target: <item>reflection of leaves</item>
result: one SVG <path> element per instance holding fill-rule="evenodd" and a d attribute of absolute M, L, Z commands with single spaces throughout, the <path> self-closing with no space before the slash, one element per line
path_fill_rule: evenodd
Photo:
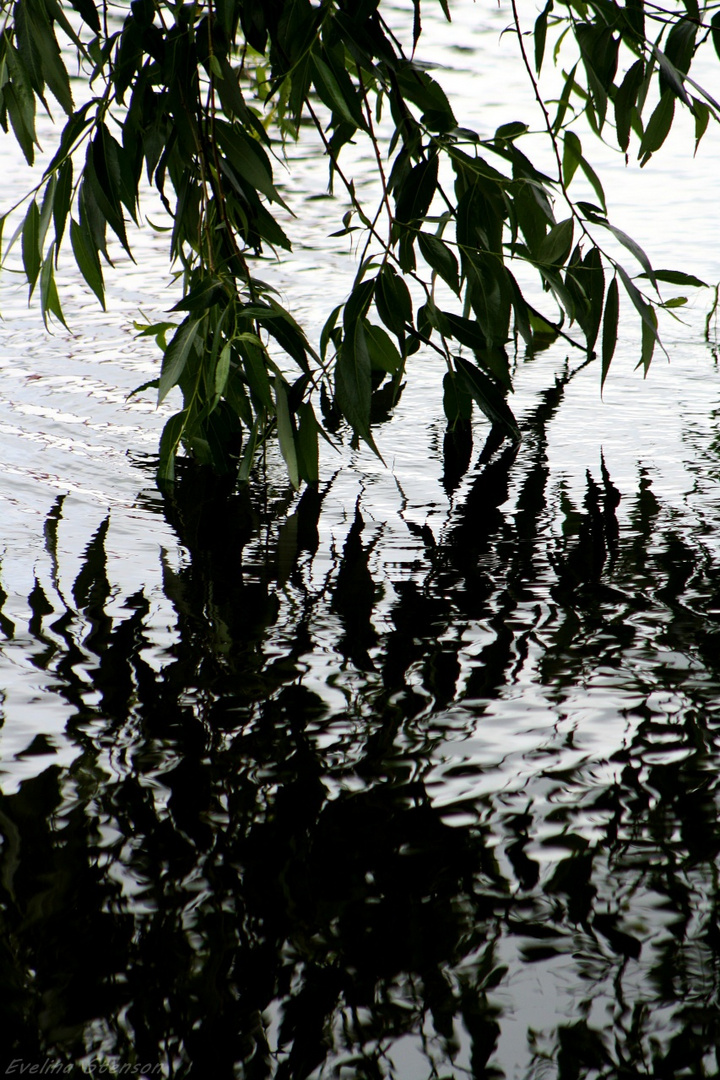
<path fill-rule="evenodd" d="M 376 601 L 377 591 L 367 561 L 374 545 L 363 546 L 361 539 L 365 524 L 357 504 L 354 520 L 346 538 L 333 594 L 332 607 L 341 617 L 346 630 L 339 645 L 340 650 L 359 668 L 365 670 L 372 669 L 374 665 L 367 650 L 377 641 L 377 634 L 372 624 L 371 617 Z"/>
<path fill-rule="evenodd" d="M 558 1065 L 558 1080 L 578 1080 L 587 1074 L 587 1070 L 599 1070 L 611 1063 L 607 1053 L 601 1033 L 592 1029 L 584 1020 L 573 1024 L 561 1025 L 558 1030 L 559 1042 Z"/>

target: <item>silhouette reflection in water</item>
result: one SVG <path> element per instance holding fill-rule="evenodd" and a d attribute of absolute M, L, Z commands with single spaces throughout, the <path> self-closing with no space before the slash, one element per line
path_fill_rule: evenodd
<path fill-rule="evenodd" d="M 108 577 L 105 520 L 90 539 L 70 597 L 62 597 L 57 570 L 63 499 L 59 497 L 45 524 L 51 586 L 38 580 L 29 595 L 28 651 L 50 694 L 68 707 L 67 736 L 77 752 L 70 765 L 49 764 L 0 799 L 0 1037 L 7 1062 L 159 1066 L 164 1075 L 262 1078 L 351 1077 L 646 1077 L 717 1076 L 720 1039 L 718 900 L 718 721 L 720 701 L 717 558 L 699 535 L 664 511 L 644 470 L 625 514 L 604 461 L 587 480 L 583 506 L 550 482 L 545 432 L 563 396 L 563 380 L 542 397 L 520 448 L 490 443 L 440 534 L 412 521 L 403 502 L 398 523 L 419 551 L 412 575 L 380 561 L 384 529 L 367 525 L 361 495 L 344 538 L 318 574 L 319 526 L 333 483 L 268 507 L 253 492 L 236 493 L 187 470 L 164 510 L 187 556 L 179 568 L 164 562 L 164 588 L 176 614 L 172 647 L 161 671 L 149 661 L 148 600 L 142 589 L 108 611 L 117 590 Z M 583 716 L 602 709 L 623 730 L 611 755 L 584 739 Z M 449 440 L 446 485 L 457 490 L 465 446 Z M 25 632 L 1 609 L 8 595 L 0 590 L 0 631 L 9 650 Z M 40 731 L 23 755 L 53 753 Z"/>

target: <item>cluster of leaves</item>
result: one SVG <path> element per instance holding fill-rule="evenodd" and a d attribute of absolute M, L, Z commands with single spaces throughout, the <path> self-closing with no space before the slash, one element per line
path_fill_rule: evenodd
<path fill-rule="evenodd" d="M 442 401 L 449 426 L 468 425 L 474 404 L 508 437 L 518 438 L 518 425 L 505 399 L 512 386 L 507 346 L 515 337 L 532 350 L 560 334 L 592 355 L 599 337 L 604 380 L 618 339 L 619 282 L 642 320 L 642 365 L 648 367 L 658 338 L 656 308 L 682 303 L 682 297 L 662 303 L 657 284 L 697 285 L 697 279 L 675 271 L 654 271 L 642 248 L 608 221 L 604 191 L 571 126 L 582 114 L 599 137 L 610 124 L 624 153 L 635 132 L 643 165 L 665 140 L 678 102 L 694 114 L 698 142 L 720 107 L 688 74 L 696 51 L 708 35 L 720 50 L 720 14 L 687 0 L 671 9 L 636 0 L 621 6 L 613 0 L 549 0 L 534 26 L 534 67 L 530 61 L 514 0 L 509 15 L 556 154 L 557 176 L 547 176 L 518 148 L 528 125 L 508 122 L 488 138 L 459 125 L 443 89 L 414 55 L 422 30 L 420 0 L 409 8 L 413 50 L 409 56 L 383 17 L 381 0 L 218 0 L 183 5 L 163 0 L 136 0 L 120 10 L 89 0 L 20 0 L 0 3 L 5 21 L 0 35 L 0 123 L 14 134 L 30 164 L 34 162 L 36 109 L 51 93 L 68 117 L 55 154 L 28 200 L 17 234 L 31 295 L 38 285 L 42 312 L 64 321 L 54 273 L 65 237 L 87 285 L 104 305 L 104 266 L 111 265 L 108 232 L 132 255 L 125 222 L 138 220 L 143 175 L 156 188 L 171 219 L 170 256 L 181 272 L 183 296 L 173 309 L 182 320 L 140 328 L 157 339 L 164 357 L 156 385 L 160 402 L 178 385 L 184 405 L 167 423 L 161 439 L 160 478 L 170 482 L 179 445 L 200 461 L 247 478 L 259 447 L 275 433 L 294 486 L 318 479 L 318 441 L 348 422 L 354 436 L 375 447 L 370 423 L 395 404 L 403 388 L 408 357 L 422 348 L 435 349 L 446 361 Z M 291 216 L 273 180 L 273 160 L 287 138 L 303 136 L 312 126 L 329 159 L 331 183 L 343 185 L 350 205 L 339 233 L 364 230 L 357 274 L 347 301 L 329 315 L 316 350 L 270 286 L 253 272 L 256 257 L 292 244 L 281 223 Z M 549 34 L 560 46 L 574 40 L 579 58 L 566 76 L 553 120 L 536 84 Z M 378 205 L 364 206 L 340 159 L 345 145 L 362 140 L 377 164 Z M 527 300 L 514 271 L 524 264 L 536 271 L 559 313 L 541 313 Z M 654 292 L 650 296 L 594 237 L 609 232 L 630 252 Z M 579 169 L 593 187 L 598 203 L 573 201 L 567 189 Z M 76 106 L 67 63 L 76 53 L 88 98 Z"/>

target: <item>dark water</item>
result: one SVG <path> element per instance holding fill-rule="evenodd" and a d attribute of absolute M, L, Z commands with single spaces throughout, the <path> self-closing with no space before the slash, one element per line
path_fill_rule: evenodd
<path fill-rule="evenodd" d="M 336 512 L 333 477 L 297 500 L 257 478 L 249 493 L 227 491 L 187 469 L 175 494 L 147 505 L 165 517 L 186 555 L 180 564 L 163 555 L 164 591 L 175 615 L 164 664 L 158 671 L 145 589 L 118 598 L 106 549 L 109 519 L 90 532 L 71 590 L 60 588 L 58 565 L 65 496 L 59 494 L 44 524 L 50 574 L 29 591 L 27 625 L 0 611 L 6 658 L 20 639 L 41 684 L 66 711 L 70 761 L 55 764 L 53 739 L 39 733 L 16 758 L 44 761 L 0 801 L 0 1030 L 7 1063 L 107 1074 L 261 1078 L 640 1077 L 711 1077 L 720 1073 L 719 788 L 720 602 L 716 506 L 684 517 L 655 494 L 647 467 L 622 499 L 602 457 L 587 476 L 582 500 L 551 481 L 547 441 L 569 381 L 559 378 L 525 419 L 522 447 L 491 444 L 472 450 L 470 474 L 441 530 L 417 522 L 402 503 L 394 528 L 407 531 L 408 558 L 378 562 L 384 530 L 358 495 L 341 541 L 328 552 L 320 543 L 323 518 Z M 444 443 L 444 484 L 451 492 L 471 449 L 459 438 Z"/>

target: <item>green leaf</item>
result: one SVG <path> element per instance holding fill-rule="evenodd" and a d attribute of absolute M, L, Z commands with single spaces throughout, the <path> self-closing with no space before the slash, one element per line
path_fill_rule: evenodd
<path fill-rule="evenodd" d="M 329 109 L 343 120 L 357 128 L 367 130 L 361 111 L 358 97 L 355 92 L 349 92 L 347 87 L 343 91 L 331 69 L 315 51 L 311 51 L 310 57 L 314 73 L 313 82 L 320 98 Z"/>
<path fill-rule="evenodd" d="M 464 383 L 455 371 L 447 371 L 443 378 L 443 410 L 450 426 L 454 426 L 459 421 L 470 421 L 472 414 L 472 398 L 466 389 Z"/>
<path fill-rule="evenodd" d="M 711 25 L 711 35 L 714 48 L 719 58 L 720 56 L 720 12 L 716 12 L 712 17 L 710 21 Z"/>
<path fill-rule="evenodd" d="M 293 487 L 297 490 L 300 483 L 297 454 L 292 423 L 289 408 L 286 384 L 279 378 L 275 380 L 276 412 L 279 444 L 281 453 L 286 463 L 289 477 Z"/>
<path fill-rule="evenodd" d="M 30 295 L 32 295 L 41 267 L 41 255 L 39 238 L 40 212 L 37 203 L 34 199 L 30 204 L 25 217 L 22 232 L 22 255 L 25 272 L 30 288 Z"/>
<path fill-rule="evenodd" d="M 242 361 L 242 365 L 256 412 L 265 409 L 271 413 L 274 407 L 267 367 L 265 361 L 266 353 L 249 342 L 238 339 L 238 345 Z"/>
<path fill-rule="evenodd" d="M 202 319 L 193 319 L 189 316 L 179 326 L 165 351 L 162 364 L 158 393 L 158 405 L 162 402 L 169 392 L 180 380 L 199 330 Z"/>
<path fill-rule="evenodd" d="M 630 68 L 626 74 L 615 96 L 614 103 L 616 126 L 616 132 L 619 146 L 624 151 L 628 149 L 633 112 L 636 106 L 638 94 L 645 75 L 645 66 L 643 60 L 639 58 Z"/>
<path fill-rule="evenodd" d="M 29 165 L 34 165 L 34 146 L 38 145 L 35 130 L 35 98 L 19 61 L 20 60 L 9 45 L 6 55 L 11 81 L 2 88 L 3 101 L 6 108 L 17 140 Z"/>
<path fill-rule="evenodd" d="M 74 218 L 71 218 L 70 229 L 70 236 L 74 257 L 84 279 L 95 294 L 105 310 L 104 289 L 104 283 L 100 261 L 88 229 L 77 223 Z"/>
<path fill-rule="evenodd" d="M 661 281 L 680 286 L 693 287 L 709 287 L 708 284 L 695 276 L 680 271 L 664 270 L 654 270 L 653 275 L 656 280 Z M 639 277 L 650 277 L 647 274 L 643 274 Z"/>
<path fill-rule="evenodd" d="M 92 99 L 87 102 L 70 117 L 64 127 L 58 148 L 44 174 L 46 176 L 53 172 L 63 162 L 68 158 L 83 133 L 93 123 L 93 116 L 89 120 L 86 114 L 93 105 L 97 105 L 96 99 Z"/>
<path fill-rule="evenodd" d="M 451 248 L 439 238 L 428 233 L 420 232 L 417 238 L 422 256 L 428 264 L 449 286 L 457 295 L 460 291 L 459 271 L 457 258 Z"/>
<path fill-rule="evenodd" d="M 390 336 L 381 327 L 372 324 L 365 319 L 363 325 L 365 339 L 373 370 L 381 370 L 393 375 L 402 368 L 402 359 Z"/>
<path fill-rule="evenodd" d="M 175 479 L 175 459 L 179 443 L 187 424 L 188 410 L 184 410 L 171 416 L 164 426 L 160 441 L 158 479 L 160 483 L 173 483 Z"/>
<path fill-rule="evenodd" d="M 512 439 L 517 441 L 520 437 L 520 432 L 514 416 L 501 393 L 492 381 L 474 365 L 462 357 L 456 356 L 454 360 L 457 372 L 463 386 L 490 421 Z"/>
<path fill-rule="evenodd" d="M 362 323 L 359 319 L 355 326 L 353 338 L 346 336 L 339 351 L 335 367 L 335 401 L 356 435 L 364 439 L 372 448 L 379 455 L 370 431 L 370 414 L 372 387 L 372 367 Z"/>
<path fill-rule="evenodd" d="M 656 285 L 656 276 L 649 259 L 647 255 L 637 242 L 621 230 L 604 219 L 599 218 L 590 212 L 587 215 L 589 219 L 609 230 L 624 247 L 633 254 L 642 267 L 649 279 Z"/>
<path fill-rule="evenodd" d="M 605 195 L 604 190 L 599 178 L 586 159 L 587 158 L 581 157 L 580 162 L 580 167 L 593 188 L 605 214 L 607 212 Z"/>
<path fill-rule="evenodd" d="M 226 387 L 230 370 L 230 364 L 232 353 L 231 345 L 227 342 L 221 351 L 215 370 L 214 381 L 215 394 L 219 397 L 224 394 Z"/>
<path fill-rule="evenodd" d="M 310 484 L 317 483 L 319 476 L 319 453 L 318 438 L 321 430 L 310 402 L 301 402 L 297 409 L 298 425 L 296 440 L 298 467 L 300 477 Z"/>
<path fill-rule="evenodd" d="M 562 265 L 567 258 L 572 247 L 574 227 L 572 218 L 568 218 L 553 226 L 542 242 L 538 254 L 538 261 L 544 265 L 555 266 Z"/>
<path fill-rule="evenodd" d="M 379 315 L 384 323 L 398 338 L 402 342 L 405 335 L 405 329 L 408 325 L 412 325 L 413 315 L 412 300 L 407 286 L 401 277 L 399 277 L 392 267 L 386 265 L 378 276 L 374 293 L 375 304 Z"/>
<path fill-rule="evenodd" d="M 657 314 L 653 308 L 648 308 L 648 320 L 643 319 L 641 330 L 641 338 L 642 342 L 640 363 L 642 364 L 644 370 L 644 374 L 647 375 L 658 338 L 657 329 Z"/>
<path fill-rule="evenodd" d="M 671 128 L 674 116 L 675 102 L 675 95 L 670 90 L 666 90 L 661 97 L 648 122 L 639 148 L 638 157 L 643 165 L 649 160 L 650 156 L 662 146 Z"/>
<path fill-rule="evenodd" d="M 112 153 L 106 158 L 106 141 L 101 128 L 88 148 L 85 165 L 85 177 L 90 186 L 97 208 L 102 216 L 115 233 L 128 255 L 132 257 L 126 233 L 120 198 L 120 178 Z"/>
<path fill-rule="evenodd" d="M 48 314 L 52 313 L 67 328 L 64 316 L 61 307 L 54 277 L 54 242 L 49 248 L 40 273 L 40 290 L 41 310 L 46 329 L 48 325 Z"/>
<path fill-rule="evenodd" d="M 441 86 L 424 70 L 414 60 L 398 65 L 396 72 L 397 85 L 401 95 L 422 110 L 421 122 L 430 130 L 442 134 L 453 131 L 457 128 L 457 122 L 447 97 Z"/>
<path fill-rule="evenodd" d="M 523 122 L 513 121 L 499 126 L 496 130 L 494 136 L 494 140 L 499 141 L 511 141 L 528 132 L 529 128 L 528 124 Z"/>
<path fill-rule="evenodd" d="M 221 120 L 216 120 L 215 127 L 219 144 L 232 166 L 240 177 L 271 201 L 280 203 L 285 209 L 289 209 L 277 191 L 274 185 L 271 165 L 266 153 L 256 140 L 250 138 L 240 129 L 239 125 L 233 125 Z"/>
<path fill-rule="evenodd" d="M 575 86 L 575 74 L 579 63 L 576 63 L 567 76 L 559 100 L 555 118 L 552 125 L 552 131 L 555 136 L 561 129 L 569 104 L 571 95 Z"/>
<path fill-rule="evenodd" d="M 562 162 L 563 180 L 565 187 L 568 187 L 580 163 L 582 156 L 582 148 L 580 140 L 576 134 L 570 130 L 566 130 L 563 141 L 564 145 Z"/>
<path fill-rule="evenodd" d="M 603 324 L 602 341 L 601 393 L 607 376 L 617 343 L 619 308 L 619 298 L 617 280 L 614 276 L 608 288 Z"/>
<path fill-rule="evenodd" d="M 707 129 L 711 112 L 707 105 L 706 105 L 697 98 L 693 98 L 693 111 L 695 118 L 695 154 L 696 154 L 701 140 Z"/>
<path fill-rule="evenodd" d="M 64 235 L 67 219 L 70 209 L 73 191 L 73 165 L 72 160 L 66 159 L 59 168 L 57 172 L 57 180 L 54 195 L 52 209 L 56 241 L 56 250 L 58 253 Z"/>
<path fill-rule="evenodd" d="M 96 6 L 93 0 L 70 0 L 71 4 L 87 24 L 96 34 L 100 34 L 101 28 L 99 14 Z"/>
<path fill-rule="evenodd" d="M 403 223 L 421 222 L 425 217 L 431 204 L 437 188 L 438 174 L 438 156 L 434 153 L 430 158 L 421 162 L 413 168 L 403 180 L 401 188 L 396 193 L 396 220 Z"/>
<path fill-rule="evenodd" d="M 583 283 L 589 302 L 589 309 L 586 323 L 583 327 L 586 336 L 588 349 L 592 350 L 596 342 L 602 317 L 605 288 L 605 279 L 601 257 L 599 251 L 596 247 L 592 247 L 588 252 L 581 265 L 583 276 Z"/>
<path fill-rule="evenodd" d="M 547 4 L 536 20 L 534 30 L 535 63 L 536 71 L 539 74 L 541 70 L 544 54 L 546 40 L 548 17 L 553 8 L 553 0 L 548 0 Z"/>
<path fill-rule="evenodd" d="M 646 352 L 645 339 L 645 329 L 649 332 L 654 339 L 658 342 L 657 325 L 657 318 L 653 309 L 643 298 L 640 292 L 632 282 L 627 273 L 622 266 L 617 265 L 616 269 L 626 291 L 636 309 L 641 316 L 643 329 L 643 358 Z"/>
<path fill-rule="evenodd" d="M 42 74 L 48 86 L 60 105 L 67 115 L 71 114 L 74 106 L 68 73 L 63 61 L 58 44 L 48 22 L 44 20 L 33 19 L 32 24 L 35 34 L 35 40 L 42 67 Z"/>
<path fill-rule="evenodd" d="M 333 334 L 337 324 L 338 317 L 343 308 L 342 304 L 335 307 L 326 321 L 323 327 L 320 338 L 320 354 L 323 361 L 326 357 L 328 344 L 332 340 Z"/>

